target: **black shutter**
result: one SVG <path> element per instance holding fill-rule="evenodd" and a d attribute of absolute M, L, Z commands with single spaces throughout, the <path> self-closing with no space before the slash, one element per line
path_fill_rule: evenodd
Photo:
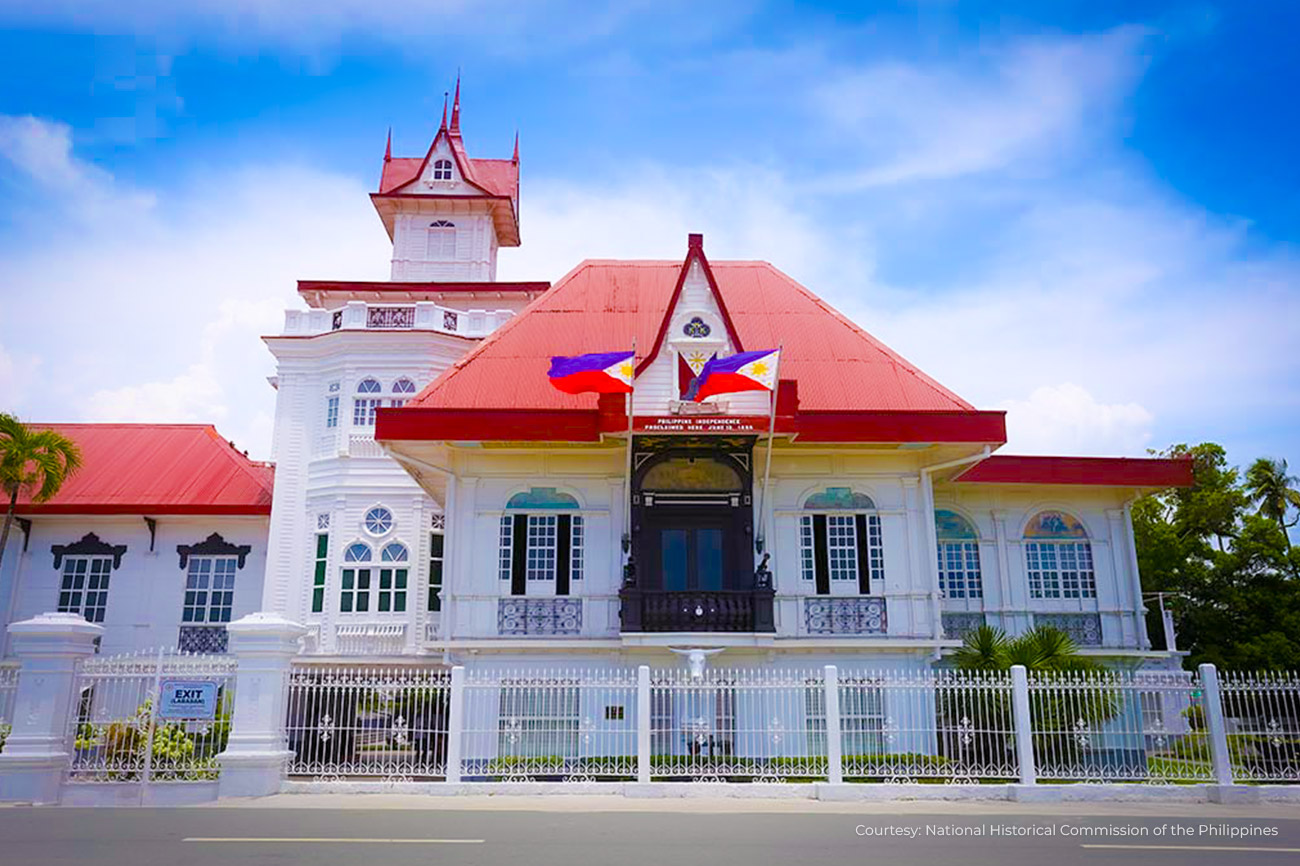
<path fill-rule="evenodd" d="M 513 516 L 512 564 L 511 577 L 511 594 L 521 596 L 526 594 L 527 533 L 528 520 L 526 515 L 518 514 Z"/>
<path fill-rule="evenodd" d="M 827 532 L 827 518 L 824 514 L 813 515 L 813 527 L 816 594 L 821 595 L 829 595 L 830 591 Z"/>
<path fill-rule="evenodd" d="M 855 519 L 857 550 L 858 576 L 859 592 L 863 595 L 871 595 L 871 578 L 869 548 L 867 525 L 867 516 L 862 514 L 856 514 Z"/>
<path fill-rule="evenodd" d="M 568 515 L 559 515 L 557 519 L 556 576 L 556 586 L 555 591 L 557 596 L 566 596 L 570 594 L 571 527 L 572 516 Z"/>

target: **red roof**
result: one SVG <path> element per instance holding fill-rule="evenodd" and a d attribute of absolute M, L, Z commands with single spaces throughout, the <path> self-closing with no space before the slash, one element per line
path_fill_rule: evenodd
<path fill-rule="evenodd" d="M 84 463 L 51 501 L 33 505 L 26 496 L 20 496 L 18 514 L 206 514 L 259 515 L 270 514 L 273 484 L 273 468 L 268 464 L 250 460 L 223 439 L 213 426 L 198 424 L 34 424 L 37 428 L 57 430 L 78 444 Z"/>
<path fill-rule="evenodd" d="M 466 158 L 468 169 L 465 178 L 485 190 L 489 194 L 513 199 L 518 197 L 519 185 L 519 165 L 511 159 L 486 159 Z M 384 163 L 378 191 L 382 195 L 390 193 L 417 178 L 425 161 L 425 157 L 393 158 Z"/>
<path fill-rule="evenodd" d="M 976 464 L 955 478 L 960 483 L 1005 483 L 1083 485 L 1159 488 L 1176 487 L 1190 487 L 1193 483 L 1192 460 L 1163 458 L 1111 458 L 995 455 Z"/>
<path fill-rule="evenodd" d="M 809 437 L 829 441 L 974 441 L 999 443 L 1005 440 L 1004 413 L 983 413 L 932 379 L 766 261 L 707 262 L 695 239 L 685 262 L 587 260 L 430 385 L 403 409 L 382 413 L 377 434 L 384 439 L 495 439 L 491 429 L 498 413 L 570 411 L 592 413 L 590 439 L 596 435 L 597 396 L 593 394 L 569 395 L 548 385 L 549 357 L 610 350 L 631 345 L 634 337 L 644 359 L 657 347 L 686 271 L 697 256 L 716 288 L 718 303 L 741 350 L 783 346 L 781 378 L 797 380 L 798 408 L 793 422 L 807 421 Z M 464 419 L 475 435 L 453 435 L 443 422 Z M 909 419 L 923 421 L 914 436 Z M 813 433 L 813 427 L 833 431 L 824 437 Z"/>

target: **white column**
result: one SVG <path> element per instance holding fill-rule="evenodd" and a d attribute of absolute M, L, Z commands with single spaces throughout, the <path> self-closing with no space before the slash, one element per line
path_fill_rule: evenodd
<path fill-rule="evenodd" d="M 1036 769 L 1032 736 L 1032 725 L 1026 668 L 1022 665 L 1013 665 L 1010 670 L 1011 674 L 1014 724 L 1016 749 L 1020 776 L 1020 785 L 1036 785 Z"/>
<path fill-rule="evenodd" d="M 219 793 L 220 797 L 268 795 L 279 791 L 291 753 L 286 747 L 285 730 L 288 692 L 287 683 L 292 660 L 299 651 L 299 639 L 307 632 L 305 627 L 273 613 L 259 612 L 244 617 L 228 625 L 229 650 L 238 660 L 231 731 L 226 750 L 217 757 L 221 767 Z"/>
<path fill-rule="evenodd" d="M 824 695 L 828 768 L 828 781 L 832 784 L 843 784 L 843 766 L 841 724 L 839 697 L 838 673 L 836 665 L 826 665 L 824 669 Z"/>
<path fill-rule="evenodd" d="M 451 673 L 448 723 L 448 735 L 445 778 L 448 783 L 457 783 L 461 782 L 465 696 L 464 676 L 465 670 L 463 666 L 457 665 L 452 668 Z"/>
<path fill-rule="evenodd" d="M 1141 579 L 1131 515 L 1131 502 L 1126 502 L 1123 508 L 1123 525 L 1124 547 L 1134 593 L 1139 645 L 1143 649 L 1151 649 L 1151 644 L 1145 616 L 1146 610 L 1142 592 Z M 1166 624 L 1166 635 L 1172 635 L 1171 621 Z M 1172 652 L 1175 648 L 1174 643 L 1170 642 L 1167 648 Z"/>
<path fill-rule="evenodd" d="M 1220 786 L 1232 785 L 1233 779 L 1221 694 L 1216 667 L 1209 663 L 1199 665 L 1198 669 L 1204 696 L 1205 715 L 1210 741 L 1212 765 L 1216 782 Z"/>
<path fill-rule="evenodd" d="M 638 669 L 637 702 L 637 780 L 641 783 L 649 783 L 651 779 L 651 731 L 652 711 L 650 667 L 642 664 Z"/>
<path fill-rule="evenodd" d="M 79 615 L 67 613 L 46 613 L 8 627 L 13 654 L 21 664 L 13 712 L 13 725 L 0 758 L 0 800 L 37 803 L 58 803 L 60 786 L 71 757 L 67 750 L 70 716 L 77 711 L 76 681 L 79 662 L 94 653 L 94 640 L 104 632 L 100 626 L 89 623 Z"/>

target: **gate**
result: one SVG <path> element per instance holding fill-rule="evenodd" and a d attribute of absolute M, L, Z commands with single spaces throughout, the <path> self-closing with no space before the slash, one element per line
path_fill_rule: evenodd
<path fill-rule="evenodd" d="M 143 787 L 153 783 L 210 782 L 220 777 L 217 757 L 225 748 L 230 729 L 236 660 L 231 656 L 186 654 L 169 649 L 108 657 L 92 657 L 83 661 L 77 674 L 77 709 L 70 720 L 69 738 L 72 756 L 67 783 L 134 783 Z"/>

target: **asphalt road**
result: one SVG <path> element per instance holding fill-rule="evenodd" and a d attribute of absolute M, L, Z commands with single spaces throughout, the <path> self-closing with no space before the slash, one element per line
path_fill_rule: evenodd
<path fill-rule="evenodd" d="M 988 813 L 817 813 L 709 813 L 674 811 L 584 811 L 577 801 L 572 812 L 512 810 L 222 807 L 218 808 L 146 809 L 0 808 L 0 864 L 7 866 L 208 866 L 212 864 L 295 864 L 365 866 L 488 864 L 578 866 L 765 866 L 769 864 L 917 864 L 921 866 L 1065 866 L 1108 863 L 1257 866 L 1300 865 L 1300 807 L 1291 818 L 1208 817 L 1192 811 L 1176 816 L 1092 815 L 1082 805 L 1068 814 L 1018 814 L 1014 806 Z M 929 835 L 927 828 L 995 828 L 1053 827 L 1054 835 Z M 1278 834 L 1233 838 L 1221 833 L 1157 834 L 1161 827 L 1276 828 Z M 1151 835 L 1071 835 L 1080 828 L 1119 827 Z"/>

